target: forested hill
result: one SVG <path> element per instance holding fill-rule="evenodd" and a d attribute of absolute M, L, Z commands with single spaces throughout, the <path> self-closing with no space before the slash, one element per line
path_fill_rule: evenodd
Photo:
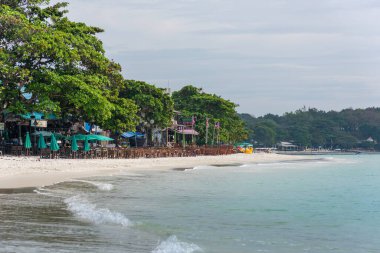
<path fill-rule="evenodd" d="M 314 147 L 350 149 L 355 148 L 373 149 L 380 150 L 380 108 L 369 108 L 365 109 L 346 109 L 339 112 L 333 111 L 326 112 L 315 109 L 302 109 L 290 113 L 286 113 L 282 116 L 270 114 L 257 118 L 248 114 L 240 114 L 240 116 L 245 122 L 247 127 L 250 131 L 250 139 L 260 146 L 270 147 L 281 141 L 288 141 L 303 147 Z"/>

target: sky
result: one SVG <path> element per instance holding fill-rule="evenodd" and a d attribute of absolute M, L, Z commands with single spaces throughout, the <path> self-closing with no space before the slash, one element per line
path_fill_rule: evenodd
<path fill-rule="evenodd" d="M 380 107 L 380 0 L 321 0 L 315 1 L 295 0 L 106 0 L 69 0 L 69 18 L 106 29 L 99 37 L 104 43 L 107 56 L 122 65 L 125 78 L 145 81 L 163 88 L 170 87 L 172 91 L 189 84 L 202 88 L 205 92 L 214 93 L 239 104 L 238 111 L 260 116 L 268 113 L 281 114 L 305 107 L 316 108 L 327 111 L 348 108 Z"/>

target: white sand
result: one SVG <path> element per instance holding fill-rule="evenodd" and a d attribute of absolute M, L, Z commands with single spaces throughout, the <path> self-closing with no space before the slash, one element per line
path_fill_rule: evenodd
<path fill-rule="evenodd" d="M 73 179 L 95 176 L 106 176 L 129 172 L 133 173 L 143 170 L 167 170 L 177 168 L 191 168 L 196 166 L 209 165 L 239 164 L 272 162 L 296 160 L 313 159 L 312 157 L 300 156 L 292 156 L 262 153 L 258 153 L 253 155 L 239 154 L 224 156 L 178 157 L 170 158 L 143 159 L 117 159 L 101 160 L 97 159 L 91 160 L 79 160 L 63 159 L 53 160 L 41 159 L 34 157 L 24 158 L 26 157 L 0 157 L 0 189 L 30 187 L 37 187 L 49 185 Z"/>

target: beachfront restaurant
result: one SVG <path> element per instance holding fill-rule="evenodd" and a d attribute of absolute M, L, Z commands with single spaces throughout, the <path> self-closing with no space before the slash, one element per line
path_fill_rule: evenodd
<path fill-rule="evenodd" d="M 179 127 L 175 129 L 175 131 L 177 143 L 179 143 L 184 147 L 187 145 L 192 145 L 196 142 L 196 138 L 199 134 L 197 131 L 191 128 L 187 128 L 184 126 L 179 126 Z"/>
<path fill-rule="evenodd" d="M 60 147 L 64 147 L 70 146 L 70 141 L 68 137 L 72 135 L 95 133 L 104 132 L 100 128 L 86 123 L 77 123 L 73 124 L 68 120 L 58 120 L 54 114 L 46 115 L 42 113 L 35 112 L 22 115 L 6 114 L 4 118 L 5 122 L 0 124 L 0 154 L 8 154 L 19 155 L 27 153 L 28 154 L 39 154 L 41 150 L 40 145 L 41 137 L 48 147 L 50 147 L 52 136 Z M 107 140 L 96 140 L 101 146 L 109 144 Z M 83 142 L 79 144 L 83 146 Z M 92 130 L 90 126 L 94 127 Z M 93 131 L 95 128 L 96 132 Z"/>
<path fill-rule="evenodd" d="M 39 131 L 58 128 L 58 122 L 56 117 L 52 113 L 45 118 L 44 114 L 35 112 L 30 114 L 21 115 L 7 114 L 4 116 L 5 122 L 1 124 L 0 129 L 0 150 L 4 153 L 10 153 L 13 147 L 19 147 L 20 150 L 24 144 L 25 138 L 27 133 L 31 134 Z M 36 139 L 31 136 L 32 147 L 36 147 Z"/>
<path fill-rule="evenodd" d="M 276 149 L 279 151 L 297 151 L 299 150 L 299 146 L 294 144 L 290 142 L 281 142 L 277 144 L 276 145 Z"/>
<path fill-rule="evenodd" d="M 124 147 L 142 147 L 144 146 L 146 141 L 145 138 L 145 134 L 138 132 L 129 131 L 121 134 L 121 137 L 125 140 L 121 142 L 121 146 Z"/>

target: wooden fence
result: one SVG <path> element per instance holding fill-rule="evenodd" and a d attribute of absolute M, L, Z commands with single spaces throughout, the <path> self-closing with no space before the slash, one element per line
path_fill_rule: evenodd
<path fill-rule="evenodd" d="M 148 158 L 171 157 L 183 157 L 206 156 L 228 155 L 236 153 L 236 152 L 231 145 L 223 145 L 212 147 L 208 146 L 179 148 L 180 147 L 172 148 L 158 148 L 154 147 L 136 148 L 93 148 L 87 152 L 80 150 L 76 152 L 71 151 L 71 148 L 62 148 L 58 151 L 52 153 L 49 148 L 36 151 L 34 153 L 43 158 L 55 158 L 78 159 L 127 159 Z M 26 150 L 23 146 L 11 146 L 11 147 L 0 149 L 0 154 L 7 154 L 15 156 L 28 156 L 33 153 L 33 151 Z"/>

